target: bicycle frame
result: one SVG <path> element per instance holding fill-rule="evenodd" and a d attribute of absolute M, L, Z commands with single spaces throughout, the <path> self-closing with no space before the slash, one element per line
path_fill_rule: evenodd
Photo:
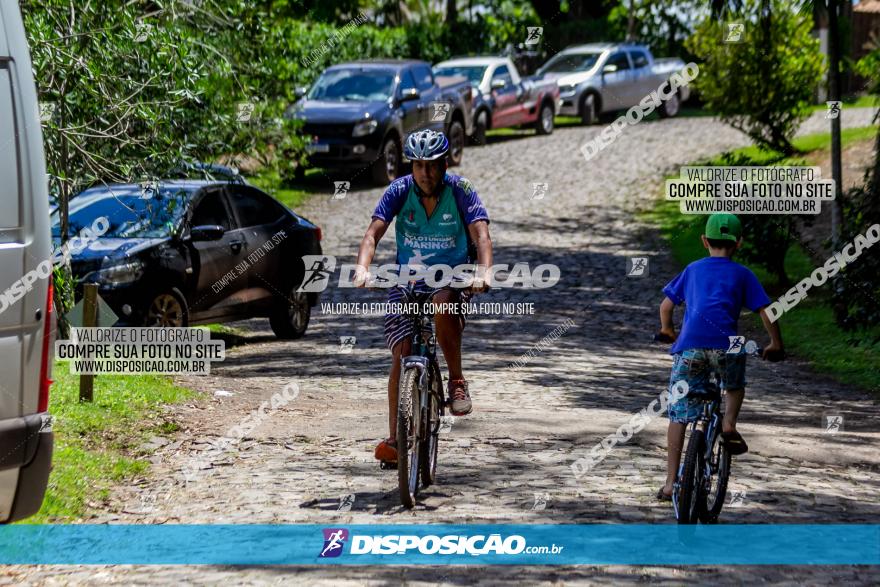
<path fill-rule="evenodd" d="M 401 374 L 407 368 L 413 367 L 420 371 L 420 389 L 426 389 L 428 372 L 430 365 L 437 362 L 436 353 L 436 339 L 433 333 L 432 316 L 419 312 L 415 314 L 406 316 L 411 322 L 413 329 L 411 340 L 411 354 L 401 358 Z M 415 292 L 414 284 L 410 283 L 406 288 L 401 288 L 405 303 L 417 303 L 424 297 L 430 298 L 433 294 L 423 294 Z"/>
<path fill-rule="evenodd" d="M 723 414 L 721 410 L 721 404 L 724 393 L 713 376 L 710 380 L 710 387 L 702 405 L 702 414 L 689 426 L 690 432 L 688 439 L 688 445 L 697 430 L 702 431 L 705 442 L 703 449 L 703 460 L 706 468 L 700 472 L 700 491 L 708 491 L 712 472 L 712 452 Z M 684 474 L 685 462 L 681 460 L 673 487 L 673 497 L 672 501 L 676 519 L 680 518 L 678 497 L 681 491 L 681 480 Z"/>

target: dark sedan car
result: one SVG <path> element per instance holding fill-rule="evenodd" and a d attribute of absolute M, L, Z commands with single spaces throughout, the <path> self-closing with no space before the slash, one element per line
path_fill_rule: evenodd
<path fill-rule="evenodd" d="M 98 283 L 100 295 L 120 318 L 120 324 L 154 326 L 184 326 L 268 316 L 274 333 L 281 338 L 298 338 L 305 333 L 318 294 L 297 292 L 304 274 L 303 255 L 321 255 L 321 230 L 257 188 L 238 182 L 180 180 L 163 182 L 155 186 L 124 184 L 93 187 L 72 198 L 69 204 L 69 234 L 73 237 L 100 217 L 107 217 L 108 230 L 70 258 L 74 277 L 81 283 Z M 53 238 L 61 236 L 57 211 L 53 216 Z"/>

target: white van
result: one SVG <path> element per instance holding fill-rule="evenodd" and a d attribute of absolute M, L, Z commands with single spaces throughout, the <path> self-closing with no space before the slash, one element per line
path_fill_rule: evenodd
<path fill-rule="evenodd" d="M 53 445 L 52 423 L 47 413 L 55 331 L 51 274 L 46 278 L 46 264 L 38 271 L 37 266 L 52 257 L 46 173 L 36 91 L 29 52 L 18 3 L 13 0 L 0 0 L 0 297 L 0 462 L 0 523 L 7 523 L 30 516 L 40 510 L 48 481 Z"/>

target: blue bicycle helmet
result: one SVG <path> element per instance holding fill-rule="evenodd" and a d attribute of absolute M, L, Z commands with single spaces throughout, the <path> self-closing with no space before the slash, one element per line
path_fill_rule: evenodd
<path fill-rule="evenodd" d="M 449 143 L 444 133 L 431 130 L 423 130 L 412 132 L 408 137 L 404 149 L 404 154 L 406 158 L 413 161 L 418 160 L 428 161 L 442 158 L 448 153 L 449 147 Z"/>

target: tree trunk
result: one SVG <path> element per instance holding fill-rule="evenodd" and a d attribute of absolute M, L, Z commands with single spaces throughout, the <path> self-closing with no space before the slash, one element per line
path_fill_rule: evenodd
<path fill-rule="evenodd" d="M 447 24 L 454 24 L 458 19 L 457 0 L 447 0 L 446 21 Z"/>
<path fill-rule="evenodd" d="M 635 32 L 637 20 L 636 19 L 636 0 L 629 0 L 628 13 L 628 18 L 626 40 L 630 42 L 634 41 L 636 38 Z"/>

